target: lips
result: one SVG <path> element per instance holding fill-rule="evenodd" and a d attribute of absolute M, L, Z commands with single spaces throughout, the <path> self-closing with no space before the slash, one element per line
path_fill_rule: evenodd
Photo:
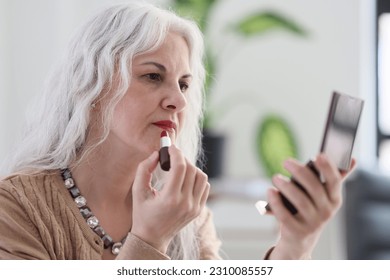
<path fill-rule="evenodd" d="M 164 130 L 172 131 L 176 130 L 176 124 L 173 122 L 169 120 L 161 120 L 163 121 L 154 122 L 153 124 Z"/>

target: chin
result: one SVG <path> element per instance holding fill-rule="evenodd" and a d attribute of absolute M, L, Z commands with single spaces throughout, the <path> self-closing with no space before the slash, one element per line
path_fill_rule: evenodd
<path fill-rule="evenodd" d="M 154 151 L 159 151 L 160 148 L 159 145 L 155 146 L 154 145 L 152 146 L 146 147 L 140 151 L 144 156 L 144 158 L 146 158 L 150 156 Z"/>

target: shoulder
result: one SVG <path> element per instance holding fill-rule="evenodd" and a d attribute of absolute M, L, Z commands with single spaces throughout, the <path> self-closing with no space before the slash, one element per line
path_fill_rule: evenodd
<path fill-rule="evenodd" d="M 23 173 L 18 173 L 12 174 L 4 178 L 0 182 L 0 193 L 4 193 L 4 192 L 22 195 L 25 196 L 30 196 L 39 194 L 43 194 L 53 190 L 53 188 L 57 188 L 60 183 L 60 175 L 59 170 L 53 170 L 51 171 L 39 171 L 32 173 L 27 174 Z"/>
<path fill-rule="evenodd" d="M 84 259 L 100 257 L 100 245 L 95 244 L 95 235 L 86 224 L 77 207 L 65 186 L 59 169 L 55 171 L 45 171 L 27 174 L 13 174 L 0 181 L 0 258 L 45 259 Z"/>
<path fill-rule="evenodd" d="M 28 208 L 30 209 L 38 207 L 40 208 L 44 205 L 48 205 L 50 201 L 52 201 L 53 197 L 58 197 L 58 191 L 60 188 L 62 182 L 59 170 L 55 171 L 43 171 L 27 174 L 13 174 L 5 178 L 0 181 L 0 203 L 15 204 L 22 206 L 24 209 Z"/>
<path fill-rule="evenodd" d="M 59 231 L 53 209 L 58 205 L 58 199 L 54 192 L 56 177 L 55 173 L 46 171 L 32 174 L 13 174 L 1 180 L 0 185 L 0 259 L 49 259 L 55 257 L 51 243 Z M 56 244 L 60 244 L 60 239 L 56 238 Z"/>

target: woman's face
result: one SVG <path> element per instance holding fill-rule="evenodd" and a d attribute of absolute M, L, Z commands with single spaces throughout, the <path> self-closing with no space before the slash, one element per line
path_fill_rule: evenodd
<path fill-rule="evenodd" d="M 180 131 L 186 107 L 186 92 L 191 82 L 191 75 L 189 63 L 189 50 L 186 42 L 183 37 L 175 33 L 170 32 L 161 46 L 155 51 L 137 56 L 133 59 L 132 66 L 132 78 L 130 86 L 125 95 L 115 108 L 113 120 L 111 126 L 109 138 L 111 143 L 115 145 L 123 145 L 123 148 L 135 149 L 142 153 L 149 155 L 152 151 L 159 149 L 159 142 L 161 131 L 166 130 L 174 143 L 177 133 Z"/>

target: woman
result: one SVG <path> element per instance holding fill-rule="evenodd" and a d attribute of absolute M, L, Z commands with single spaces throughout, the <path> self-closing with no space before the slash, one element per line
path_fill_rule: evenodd
<path fill-rule="evenodd" d="M 210 187 L 205 174 L 194 165 L 200 150 L 200 123 L 202 112 L 202 88 L 205 74 L 202 63 L 203 45 L 201 33 L 194 23 L 147 4 L 133 3 L 113 6 L 104 10 L 87 22 L 75 36 L 61 65 L 50 79 L 44 96 L 32 119 L 20 149 L 9 164 L 11 174 L 0 183 L 0 259 L 218 259 L 220 242 L 216 236 L 210 213 L 205 206 Z M 277 245 L 267 253 L 267 258 L 309 258 L 323 227 L 340 205 L 341 193 L 340 186 L 343 176 L 322 154 L 314 163 L 326 180 L 326 188 L 302 165 L 294 161 L 288 161 L 286 167 L 305 187 L 311 195 L 311 199 L 291 187 L 291 182 L 275 176 L 274 184 L 291 201 L 298 206 L 299 214 L 293 217 L 282 205 L 278 191 L 270 190 L 269 199 L 274 215 L 281 222 L 281 237 Z M 169 149 L 171 165 L 169 172 L 162 171 L 158 164 L 159 139 L 162 131 L 166 131 L 174 143 Z"/>

